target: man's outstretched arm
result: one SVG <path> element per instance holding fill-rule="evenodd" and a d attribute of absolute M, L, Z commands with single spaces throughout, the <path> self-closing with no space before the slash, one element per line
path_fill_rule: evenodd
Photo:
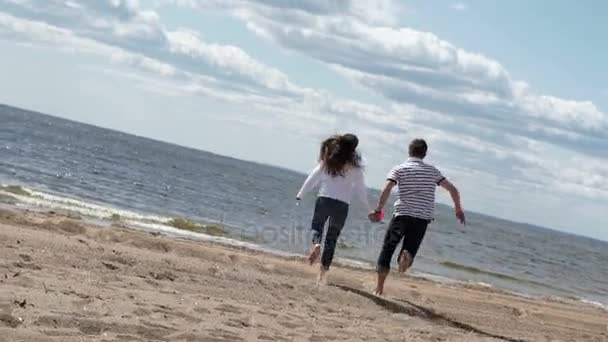
<path fill-rule="evenodd" d="M 465 224 L 466 220 L 462 206 L 459 192 L 457 188 L 449 181 L 446 179 L 444 179 L 438 184 L 443 188 L 449 192 L 455 207 L 455 214 L 458 220 L 461 224 Z"/>
<path fill-rule="evenodd" d="M 396 182 L 390 179 L 388 180 L 387 180 L 380 196 L 376 207 L 374 212 L 370 214 L 370 219 L 373 221 L 379 221 L 380 219 L 380 213 L 383 209 L 390 195 L 393 188 L 396 184 Z"/>

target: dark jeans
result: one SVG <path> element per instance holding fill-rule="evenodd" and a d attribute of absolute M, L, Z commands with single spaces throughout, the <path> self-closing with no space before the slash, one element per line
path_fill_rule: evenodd
<path fill-rule="evenodd" d="M 403 238 L 403 243 L 399 256 L 405 250 L 410 254 L 413 261 L 418 251 L 426 232 L 429 220 L 422 219 L 410 216 L 394 216 L 391 221 L 385 235 L 384 242 L 377 263 L 377 272 L 388 272 L 390 269 L 390 263 L 397 246 Z"/>
<path fill-rule="evenodd" d="M 326 235 L 325 244 L 321 258 L 321 265 L 328 270 L 332 262 L 338 238 L 344 225 L 348 215 L 349 205 L 346 203 L 338 200 L 325 197 L 318 197 L 316 203 L 311 225 L 312 233 L 312 240 L 313 244 L 320 244 L 322 240 L 323 232 L 326 221 L 329 221 Z"/>

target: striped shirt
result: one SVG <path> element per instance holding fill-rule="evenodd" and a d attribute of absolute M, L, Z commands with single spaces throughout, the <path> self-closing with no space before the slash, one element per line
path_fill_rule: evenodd
<path fill-rule="evenodd" d="M 398 198 L 395 203 L 394 210 L 395 216 L 410 216 L 427 220 L 433 220 L 434 216 L 436 187 L 445 179 L 442 175 L 440 171 L 433 166 L 425 163 L 420 158 L 409 158 L 406 162 L 393 168 L 388 174 L 387 179 L 395 182 L 398 187 Z"/>

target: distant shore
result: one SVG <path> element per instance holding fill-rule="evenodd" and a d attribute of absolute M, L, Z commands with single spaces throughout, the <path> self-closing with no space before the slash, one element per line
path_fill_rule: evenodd
<path fill-rule="evenodd" d="M 308 266 L 301 258 L 287 258 L 204 242 L 185 241 L 116 227 L 98 226 L 75 217 L 70 218 L 59 213 L 35 212 L 4 205 L 0 214 L 0 341 L 324 341 L 334 340 L 441 341 L 608 341 L 608 312 L 587 305 L 519 297 L 489 288 L 452 284 L 443 284 L 417 278 L 392 276 L 384 299 L 369 295 L 373 282 L 373 272 L 338 267 L 331 269 L 330 286 L 318 288 L 314 282 L 316 267 Z"/>

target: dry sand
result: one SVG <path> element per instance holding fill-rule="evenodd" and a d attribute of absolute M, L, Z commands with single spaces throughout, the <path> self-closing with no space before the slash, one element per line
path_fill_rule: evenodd
<path fill-rule="evenodd" d="M 104 227 L 53 213 L 43 213 L 13 209 L 0 209 L 0 341 L 313 341 L 608 341 L 608 314 L 596 308 L 570 303 L 527 299 L 490 289 L 441 284 L 415 278 L 390 276 L 386 297 L 382 299 L 370 295 L 374 273 L 337 267 L 332 269 L 329 286 L 319 288 L 315 284 L 316 269 L 298 258 L 289 259 L 207 243 L 183 241 L 117 227 Z"/>

